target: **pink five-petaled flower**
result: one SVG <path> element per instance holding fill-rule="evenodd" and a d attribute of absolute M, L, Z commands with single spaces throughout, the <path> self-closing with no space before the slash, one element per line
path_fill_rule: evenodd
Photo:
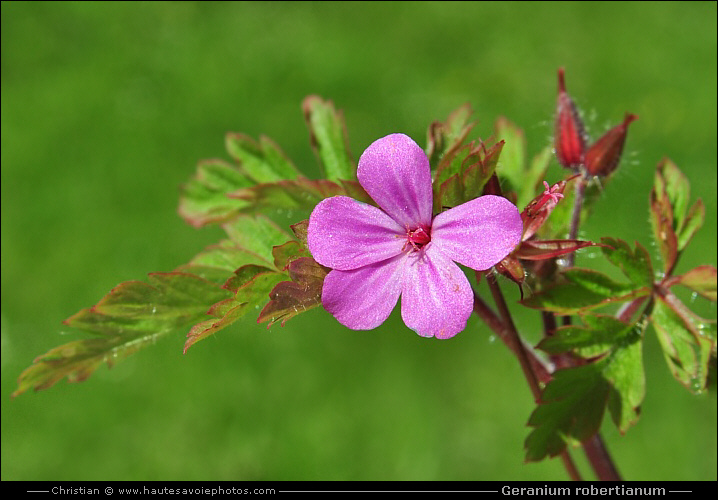
<path fill-rule="evenodd" d="M 477 198 L 432 217 L 432 183 L 429 161 L 422 149 L 407 135 L 393 134 L 376 141 L 365 150 L 358 163 L 357 177 L 361 185 L 381 209 L 344 196 L 325 199 L 316 206 L 310 217 L 308 229 L 308 247 L 316 262 L 332 269 L 323 281 L 322 304 L 342 324 L 352 329 L 372 329 L 385 322 L 401 295 L 401 313 L 405 324 L 423 337 L 449 338 L 463 330 L 473 308 L 473 294 L 469 281 L 455 262 L 476 270 L 486 270 L 500 261 L 521 242 L 522 220 L 516 207 L 503 197 L 488 195 Z"/>

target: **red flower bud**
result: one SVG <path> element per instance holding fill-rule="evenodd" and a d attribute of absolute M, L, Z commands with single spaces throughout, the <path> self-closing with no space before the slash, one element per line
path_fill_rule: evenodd
<path fill-rule="evenodd" d="M 622 123 L 608 131 L 590 147 L 586 153 L 585 159 L 587 172 L 591 175 L 598 176 L 606 176 L 613 172 L 618 165 L 623 149 L 629 124 L 639 117 L 627 112 Z"/>
<path fill-rule="evenodd" d="M 555 125 L 555 150 L 558 161 L 563 167 L 576 169 L 583 164 L 586 151 L 586 142 L 584 129 L 582 121 L 571 98 L 566 92 L 564 78 L 564 71 L 561 67 L 558 72 L 559 82 L 557 105 L 557 113 Z"/>

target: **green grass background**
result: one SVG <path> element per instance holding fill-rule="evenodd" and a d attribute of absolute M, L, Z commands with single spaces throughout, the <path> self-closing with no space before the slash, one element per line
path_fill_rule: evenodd
<path fill-rule="evenodd" d="M 95 303 L 116 284 L 179 266 L 222 235 L 217 228 L 192 229 L 176 215 L 179 185 L 193 175 L 197 160 L 224 156 L 223 137 L 228 130 L 272 137 L 308 176 L 319 175 L 299 106 L 304 96 L 314 93 L 332 99 L 344 112 L 355 159 L 371 141 L 392 132 L 406 132 L 424 146 L 427 125 L 468 101 L 474 106 L 478 136 L 488 137 L 495 117 L 505 115 L 525 129 L 531 155 L 550 143 L 558 67 L 565 66 L 568 89 L 585 112 L 594 139 L 630 111 L 641 116 L 631 127 L 623 163 L 581 235 L 589 240 L 611 235 L 655 249 L 649 234 L 647 202 L 655 164 L 669 155 L 692 180 L 692 194 L 706 203 L 706 224 L 680 262 L 678 272 L 716 261 L 716 3 L 555 3 L 331 3 L 33 3 L 2 2 L 2 480 L 453 480 L 566 479 L 560 460 L 523 464 L 523 445 L 533 401 L 516 361 L 478 320 L 472 319 L 467 330 L 448 342 L 421 339 L 403 325 L 396 312 L 381 328 L 367 332 L 350 332 L 319 308 L 269 330 L 247 318 L 182 354 L 185 331 L 166 338 L 110 369 L 103 367 L 82 385 L 63 382 L 48 390 L 10 399 L 18 375 L 38 354 L 83 335 L 62 326 L 61 320 Z M 648 389 L 640 421 L 623 437 L 608 423 L 602 433 L 621 473 L 628 479 L 716 479 L 716 394 L 691 395 L 671 378 L 651 330 L 644 349 Z M 530 339 L 539 339 L 537 315 L 520 312 L 516 321 Z M 715 305 L 696 299 L 694 306 L 702 315 L 715 318 Z M 578 264 L 604 266 L 588 252 L 578 257 Z M 573 454 L 587 478 L 592 478 L 580 448 Z M 554 181 L 563 174 L 554 161 L 548 177 Z"/>

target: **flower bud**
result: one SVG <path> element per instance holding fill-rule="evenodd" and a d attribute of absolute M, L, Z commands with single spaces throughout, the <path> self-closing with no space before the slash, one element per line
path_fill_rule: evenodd
<path fill-rule="evenodd" d="M 571 98 L 566 92 L 564 78 L 564 71 L 561 67 L 558 72 L 559 82 L 557 105 L 557 112 L 555 126 L 555 150 L 558 161 L 563 167 L 576 169 L 583 164 L 586 151 L 586 142 L 584 129 L 582 121 Z"/>
<path fill-rule="evenodd" d="M 639 117 L 627 112 L 623 122 L 607 132 L 592 145 L 588 148 L 585 159 L 585 163 L 588 174 L 595 176 L 607 176 L 615 170 L 619 162 L 623 149 L 629 124 Z"/>

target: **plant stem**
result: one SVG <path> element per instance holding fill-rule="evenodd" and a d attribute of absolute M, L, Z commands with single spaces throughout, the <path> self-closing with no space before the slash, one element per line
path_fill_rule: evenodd
<path fill-rule="evenodd" d="M 516 354 L 533 395 L 536 404 L 540 404 L 541 388 L 539 384 L 539 377 L 534 370 L 534 366 L 540 366 L 545 369 L 542 364 L 538 363 L 534 355 L 533 363 L 528 351 L 517 331 L 504 297 L 494 275 L 489 272 L 487 279 L 493 297 L 501 317 L 500 321 L 475 293 L 474 310 L 480 309 L 481 313 L 476 313 L 483 317 L 490 317 L 491 321 L 496 327 L 495 331 L 509 346 Z M 563 463 L 571 479 L 578 481 L 583 480 L 568 451 L 564 449 L 560 455 Z"/>
<path fill-rule="evenodd" d="M 547 365 L 531 351 L 526 349 L 525 346 L 517 344 L 515 337 L 510 334 L 509 329 L 489 306 L 474 291 L 474 311 L 506 345 L 518 358 L 520 349 L 527 354 L 532 371 L 541 383 L 548 383 L 551 379 L 551 368 Z"/>
<path fill-rule="evenodd" d="M 541 389 L 537 378 L 531 366 L 527 352 L 516 329 L 512 318 L 502 293 L 493 273 L 487 274 L 487 281 L 495 303 L 503 323 L 507 327 L 507 332 L 513 344 L 517 346 L 516 353 L 525 377 L 531 390 L 536 404 L 540 403 Z"/>

